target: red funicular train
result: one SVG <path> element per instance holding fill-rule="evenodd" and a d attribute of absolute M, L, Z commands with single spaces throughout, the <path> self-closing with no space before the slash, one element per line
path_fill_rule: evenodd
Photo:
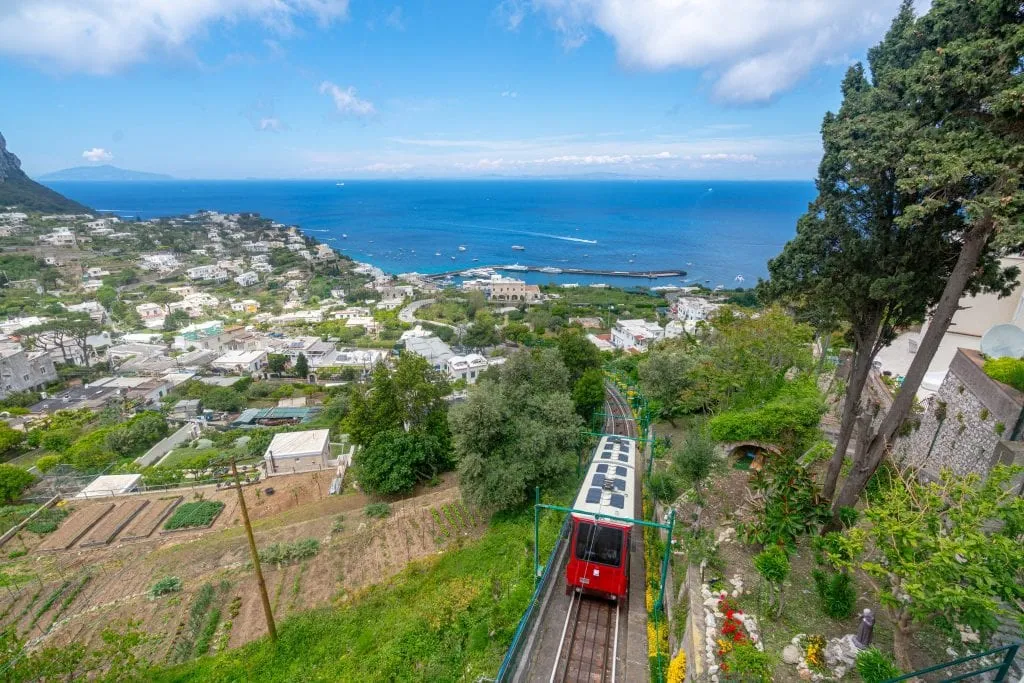
<path fill-rule="evenodd" d="M 616 436 L 606 436 L 601 439 L 595 452 L 582 487 L 573 506 L 570 554 L 566 571 L 567 591 L 575 590 L 615 600 L 625 599 L 628 590 L 630 534 L 634 525 L 630 522 L 600 518 L 600 514 L 629 519 L 634 518 L 634 491 L 636 456 L 636 443 L 632 439 Z"/>

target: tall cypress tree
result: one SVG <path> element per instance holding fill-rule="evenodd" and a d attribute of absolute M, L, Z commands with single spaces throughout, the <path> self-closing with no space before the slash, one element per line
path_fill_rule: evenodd
<path fill-rule="evenodd" d="M 935 0 L 928 14 L 913 20 L 908 1 L 885 39 L 869 52 L 875 106 L 877 114 L 905 124 L 910 137 L 904 154 L 896 168 L 895 187 L 916 199 L 905 207 L 895 223 L 906 228 L 928 231 L 942 225 L 955 249 L 955 258 L 949 264 L 942 291 L 899 393 L 874 434 L 860 445 L 852 469 L 833 505 L 834 513 L 855 503 L 865 485 L 888 452 L 890 444 L 908 414 L 918 388 L 964 294 L 990 287 L 1007 294 L 1017 277 L 1016 269 L 1000 270 L 994 256 L 997 249 L 1019 248 L 1024 238 L 1024 174 L 1024 8 L 1017 0 Z"/>

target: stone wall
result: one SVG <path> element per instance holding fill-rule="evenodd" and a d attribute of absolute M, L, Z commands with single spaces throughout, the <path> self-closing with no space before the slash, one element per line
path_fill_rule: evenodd
<path fill-rule="evenodd" d="M 942 469 L 949 469 L 960 475 L 971 473 L 985 474 L 1001 460 L 1015 459 L 1013 449 L 999 448 L 1001 441 L 1010 439 L 1024 409 L 1024 394 L 987 376 L 982 369 L 983 358 L 974 350 L 959 349 L 938 392 L 923 403 L 924 412 L 919 414 L 920 426 L 895 442 L 893 449 L 896 459 L 904 464 L 919 467 L 926 477 L 935 478 Z"/>

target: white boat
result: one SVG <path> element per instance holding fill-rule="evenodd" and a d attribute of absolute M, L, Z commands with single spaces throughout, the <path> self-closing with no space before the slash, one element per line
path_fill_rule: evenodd
<path fill-rule="evenodd" d="M 442 255 L 441 252 L 437 251 L 439 252 L 435 252 L 435 256 L 439 256 L 438 257 Z"/>
<path fill-rule="evenodd" d="M 521 272 L 528 271 L 528 267 L 517 263 L 517 264 L 508 265 L 503 269 L 510 271 L 514 271 Z"/>
<path fill-rule="evenodd" d="M 520 245 L 513 245 L 512 244 L 511 249 L 517 251 L 525 251 L 525 247 Z"/>
<path fill-rule="evenodd" d="M 553 274 L 559 274 L 563 272 L 562 268 L 552 267 L 543 267 L 539 269 L 539 272 Z"/>
<path fill-rule="evenodd" d="M 465 245 L 459 245 L 458 248 L 459 251 L 463 251 L 463 253 L 467 249 Z"/>
<path fill-rule="evenodd" d="M 335 184 L 337 185 L 336 186 L 342 187 L 346 184 L 343 182 L 339 182 Z"/>
<path fill-rule="evenodd" d="M 471 260 L 474 262 L 478 262 L 479 260 L 480 259 L 475 257 Z"/>
<path fill-rule="evenodd" d="M 343 233 L 342 236 L 343 239 L 347 239 L 348 236 L 347 233 Z"/>
<path fill-rule="evenodd" d="M 455 257 L 454 255 L 450 257 L 452 261 L 456 260 L 456 255 Z"/>
<path fill-rule="evenodd" d="M 609 287 L 609 285 L 604 283 L 592 283 L 594 284 L 587 285 L 591 288 L 603 289 Z"/>

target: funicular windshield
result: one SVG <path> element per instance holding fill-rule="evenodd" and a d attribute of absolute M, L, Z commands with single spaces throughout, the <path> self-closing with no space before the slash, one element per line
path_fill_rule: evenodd
<path fill-rule="evenodd" d="M 618 528 L 597 525 L 593 523 L 580 521 L 578 525 L 575 553 L 578 560 L 616 566 L 620 566 L 623 541 L 623 530 Z"/>

